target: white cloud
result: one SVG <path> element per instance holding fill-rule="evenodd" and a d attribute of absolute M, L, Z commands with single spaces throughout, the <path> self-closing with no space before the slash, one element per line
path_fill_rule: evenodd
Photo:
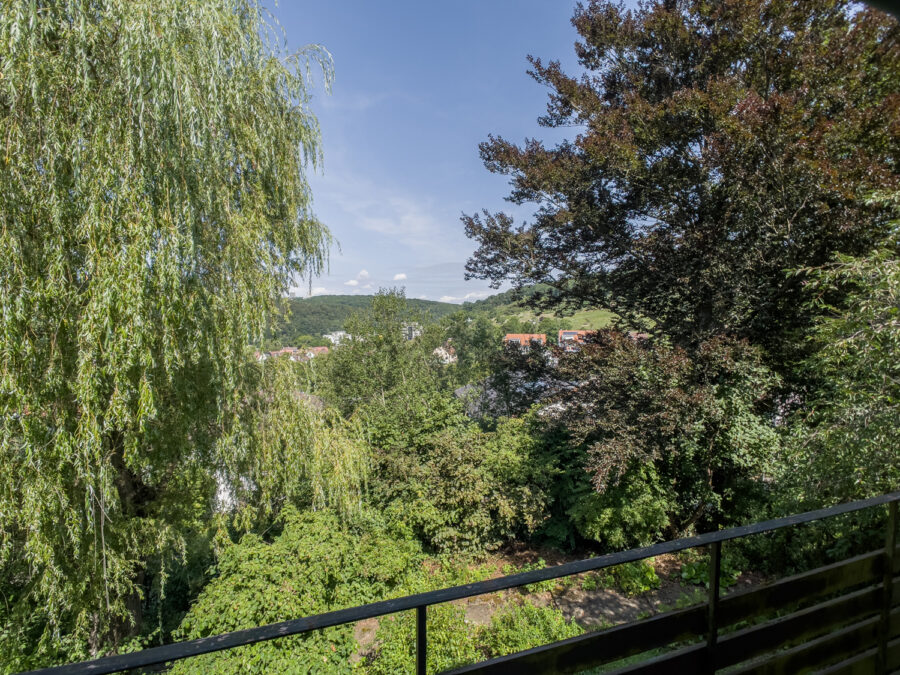
<path fill-rule="evenodd" d="M 461 297 L 457 296 L 444 295 L 440 298 L 440 302 L 446 302 L 450 303 L 457 302 L 462 302 L 476 300 L 489 296 L 491 294 L 486 291 L 479 291 L 477 292 L 470 292 Z"/>
<path fill-rule="evenodd" d="M 370 276 L 368 271 L 364 269 L 361 269 L 357 276 L 357 279 L 366 279 Z"/>
<path fill-rule="evenodd" d="M 355 279 L 352 279 L 345 282 L 344 281 L 344 285 L 354 287 L 359 285 L 359 281 Z"/>
<path fill-rule="evenodd" d="M 307 293 L 306 297 L 310 297 L 320 295 L 326 294 L 328 290 L 324 287 L 315 287 L 310 289 L 309 293 Z"/>
<path fill-rule="evenodd" d="M 404 273 L 398 273 L 393 276 L 393 281 L 403 281 L 407 279 L 407 275 Z"/>
<path fill-rule="evenodd" d="M 365 284 L 365 285 L 361 287 L 364 289 L 369 290 L 373 289 L 373 285 L 371 284 Z"/>

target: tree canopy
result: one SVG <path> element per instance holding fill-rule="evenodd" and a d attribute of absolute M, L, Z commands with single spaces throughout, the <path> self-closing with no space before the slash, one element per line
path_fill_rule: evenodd
<path fill-rule="evenodd" d="M 761 344 L 781 363 L 795 356 L 797 332 L 810 325 L 813 312 L 803 308 L 802 279 L 786 271 L 826 263 L 834 253 L 865 253 L 887 233 L 888 210 L 866 199 L 875 190 L 897 185 L 898 128 L 895 122 L 900 62 L 897 21 L 881 13 L 844 0 L 723 2 L 685 0 L 652 2 L 632 11 L 602 0 L 578 6 L 572 22 L 581 37 L 574 47 L 583 73 L 580 77 L 563 72 L 559 62 L 531 58 L 531 76 L 551 90 L 546 114 L 538 120 L 546 127 L 574 127 L 576 136 L 551 148 L 535 138 L 518 145 L 496 135 L 479 146 L 488 170 L 511 177 L 510 202 L 538 206 L 532 221 L 517 225 L 505 212 L 464 215 L 465 232 L 480 245 L 466 266 L 469 277 L 548 285 L 529 299 L 538 307 L 588 304 L 608 307 L 634 324 L 645 322 L 685 345 L 695 345 L 715 333 L 728 333 Z"/>
<path fill-rule="evenodd" d="M 330 236 L 312 213 L 306 170 L 320 158 L 319 135 L 307 88 L 313 65 L 331 82 L 330 56 L 319 46 L 284 54 L 278 28 L 255 0 L 105 0 L 89 3 L 72 1 L 48 3 L 6 2 L 0 15 L 0 128 L 3 168 L 0 174 L 0 555 L 8 612 L 28 617 L 29 630 L 46 631 L 40 648 L 51 653 L 61 632 L 86 641 L 93 653 L 133 629 L 147 556 L 177 549 L 183 528 L 212 504 L 215 469 L 246 449 L 238 432 L 249 341 L 261 339 L 267 316 L 295 278 L 321 270 Z"/>

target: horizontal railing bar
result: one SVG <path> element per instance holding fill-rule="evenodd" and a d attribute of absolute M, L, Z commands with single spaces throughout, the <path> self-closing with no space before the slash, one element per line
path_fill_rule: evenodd
<path fill-rule="evenodd" d="M 647 619 L 577 636 L 556 642 L 454 669 L 445 675 L 461 675 L 471 673 L 481 673 L 485 675 L 519 672 L 533 672 L 560 673 L 575 672 L 620 660 L 680 640 L 700 637 L 705 630 L 706 608 L 705 602 L 686 609 L 667 612 Z"/>
<path fill-rule="evenodd" d="M 889 494 L 827 508 L 684 538 L 640 548 L 562 564 L 556 566 L 408 596 L 223 634 L 165 645 L 127 654 L 115 655 L 90 661 L 28 671 L 33 675 L 66 675 L 78 673 L 103 674 L 150 666 L 333 626 L 489 593 L 623 564 L 678 551 L 730 540 L 854 512 L 900 500 L 900 491 Z"/>
<path fill-rule="evenodd" d="M 671 673 L 699 673 L 704 662 L 704 658 L 707 647 L 706 642 L 685 647 L 656 656 L 640 662 L 609 671 L 606 675 L 671 675 Z"/>
<path fill-rule="evenodd" d="M 761 614 L 769 614 L 801 602 L 807 602 L 854 587 L 879 582 L 882 574 L 884 559 L 884 548 L 770 583 L 729 594 L 720 600 L 720 628 L 757 617 Z"/>
<path fill-rule="evenodd" d="M 853 656 L 846 660 L 828 667 L 822 670 L 818 671 L 817 675 L 869 675 L 876 672 L 878 648 L 872 648 Z"/>
<path fill-rule="evenodd" d="M 791 673 L 819 666 L 828 666 L 842 661 L 856 653 L 867 650 L 876 645 L 879 617 L 875 616 L 858 622 L 839 630 L 801 644 L 787 650 L 771 653 L 763 658 L 731 672 L 735 675 L 754 675 L 766 673 Z"/>
<path fill-rule="evenodd" d="M 767 652 L 816 639 L 847 624 L 860 621 L 880 611 L 883 590 L 879 585 L 860 590 L 761 624 L 757 624 L 725 636 L 716 646 L 715 665 L 717 669 L 725 668 L 754 658 Z"/>

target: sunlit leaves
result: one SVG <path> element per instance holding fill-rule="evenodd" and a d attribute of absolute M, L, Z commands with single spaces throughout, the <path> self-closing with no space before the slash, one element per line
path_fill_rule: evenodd
<path fill-rule="evenodd" d="M 0 223 L 0 572 L 13 603 L 39 603 L 49 626 L 43 648 L 50 654 L 63 622 L 94 649 L 128 631 L 133 617 L 125 608 L 146 555 L 178 550 L 178 524 L 209 505 L 215 485 L 211 469 L 223 452 L 247 452 L 246 446 L 217 443 L 241 418 L 248 341 L 261 338 L 267 315 L 292 281 L 322 269 L 329 235 L 313 216 L 305 171 L 319 159 L 318 127 L 309 107 L 308 83 L 314 66 L 330 82 L 330 57 L 318 46 L 293 55 L 282 52 L 283 37 L 254 0 L 207 0 L 200 2 L 108 0 L 89 3 L 75 1 L 51 3 L 5 2 L 0 13 Z"/>

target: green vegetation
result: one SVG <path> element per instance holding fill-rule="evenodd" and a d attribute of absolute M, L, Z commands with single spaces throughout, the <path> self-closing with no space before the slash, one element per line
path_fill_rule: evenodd
<path fill-rule="evenodd" d="M 538 204 L 533 220 L 519 228 L 503 213 L 464 217 L 465 230 L 479 243 L 469 273 L 521 287 L 464 307 L 407 300 L 402 291 L 292 301 L 285 321 L 283 294 L 296 277 L 321 271 L 329 233 L 312 215 L 305 171 L 319 157 L 317 126 L 308 105 L 308 66 L 331 72 L 324 50 L 284 55 L 260 6 L 248 0 L 7 4 L 0 16 L 0 123 L 4 145 L 0 196 L 0 669 L 10 672 L 228 631 L 490 577 L 505 546 L 603 553 L 900 488 L 900 464 L 894 441 L 900 410 L 900 242 L 895 101 L 900 93 L 898 22 L 846 2 L 650 3 L 633 12 L 596 0 L 574 11 L 583 80 L 534 58 L 534 76 L 552 90 L 546 126 L 577 126 L 581 135 L 554 148 L 493 137 L 481 147 L 488 169 L 511 176 L 513 202 Z M 413 616 L 381 618 L 373 642 L 359 644 L 351 625 L 183 661 L 174 672 L 403 672 L 413 664 Z M 581 634 L 558 609 L 514 592 L 490 598 L 492 613 L 477 625 L 454 603 L 429 609 L 429 668 L 437 670 Z M 784 573 L 882 544 L 881 515 L 867 513 L 729 546 L 724 565 L 726 585 L 746 569 Z M 653 564 L 642 561 L 587 576 L 583 583 L 637 596 L 660 586 Z M 253 359 L 254 345 L 312 344 L 339 327 L 353 337 L 307 363 Z M 552 344 L 558 328 L 597 328 L 574 352 Z M 680 576 L 692 586 L 706 584 L 706 560 L 684 557 Z M 549 346 L 503 346 L 505 332 L 545 332 Z M 524 590 L 542 595 L 565 585 L 553 580 Z M 401 330 L 412 323 L 422 332 L 408 341 Z"/>
<path fill-rule="evenodd" d="M 458 312 L 470 319 L 486 318 L 503 329 L 503 333 L 544 332 L 555 342 L 558 329 L 586 329 L 593 330 L 608 327 L 616 316 L 605 309 L 584 309 L 558 317 L 550 313 L 537 314 L 523 306 L 510 291 L 461 305 L 416 299 L 406 299 L 411 311 L 430 320 L 438 320 Z M 279 316 L 273 320 L 274 327 L 269 331 L 263 345 L 269 349 L 291 346 L 328 346 L 332 344 L 323 335 L 344 329 L 346 322 L 355 314 L 368 308 L 374 295 L 329 295 L 309 298 L 290 298 L 283 303 Z"/>
<path fill-rule="evenodd" d="M 354 313 L 365 310 L 372 301 L 372 295 L 328 295 L 308 298 L 289 298 L 284 303 L 281 314 L 268 334 L 266 342 L 269 347 L 331 345 L 329 341 L 321 339 L 323 335 L 344 329 L 345 323 Z M 411 308 L 434 319 L 438 319 L 459 310 L 459 305 L 418 299 L 408 299 L 408 303 Z"/>
<path fill-rule="evenodd" d="M 252 369 L 247 364 L 248 337 L 261 336 L 267 319 L 292 280 L 321 272 L 330 236 L 311 212 L 306 169 L 320 157 L 318 126 L 307 105 L 307 72 L 314 66 L 330 82 L 330 57 L 316 46 L 298 54 L 284 54 L 263 9 L 250 0 L 206 0 L 202 2 L 107 0 L 96 2 L 5 2 L 0 13 L 0 119 L 4 146 L 0 184 L 0 459 L 0 662 L 12 671 L 119 649 L 128 637 L 145 630 L 142 608 L 151 587 L 162 591 L 168 564 L 187 555 L 191 534 L 208 526 L 219 467 L 237 466 L 255 451 L 252 432 L 243 425 Z"/>

